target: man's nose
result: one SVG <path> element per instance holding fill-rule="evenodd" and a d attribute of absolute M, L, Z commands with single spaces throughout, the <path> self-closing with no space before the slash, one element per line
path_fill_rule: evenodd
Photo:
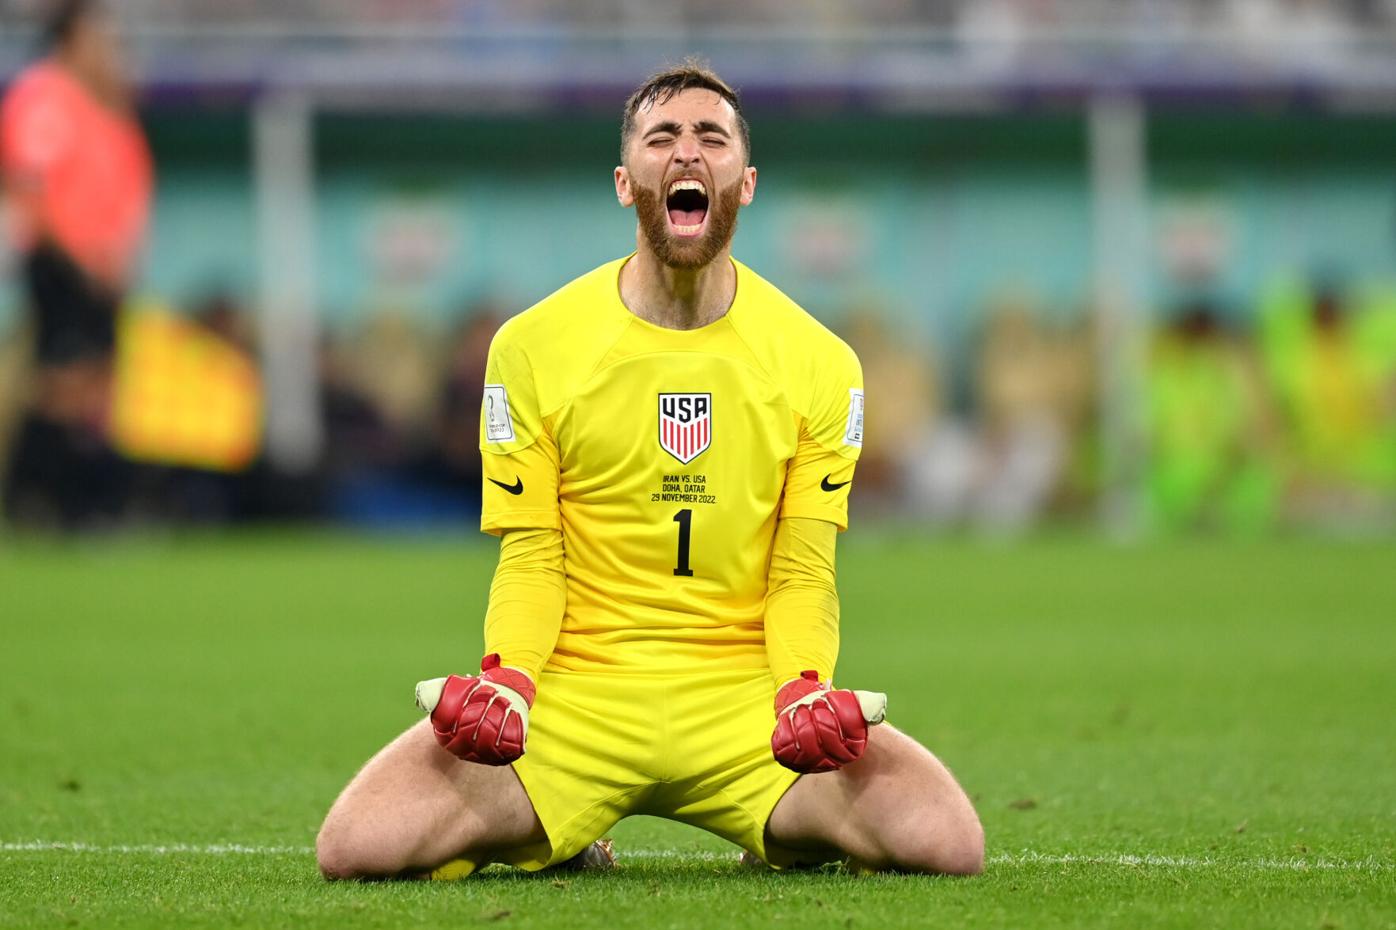
<path fill-rule="evenodd" d="M 697 164 L 699 160 L 700 148 L 696 138 L 685 136 L 679 138 L 675 145 L 674 152 L 674 158 L 675 164 L 687 167 Z"/>

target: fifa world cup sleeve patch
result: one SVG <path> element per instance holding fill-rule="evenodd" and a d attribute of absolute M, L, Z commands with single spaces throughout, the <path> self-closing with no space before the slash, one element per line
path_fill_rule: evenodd
<path fill-rule="evenodd" d="M 844 441 L 845 445 L 861 448 L 863 444 L 864 414 L 864 394 L 862 389 L 849 388 L 849 407 Z"/>
<path fill-rule="evenodd" d="M 503 385 L 492 385 L 486 384 L 484 388 L 482 419 L 484 424 L 486 440 L 490 442 L 512 442 L 515 438 L 515 430 L 506 390 Z M 859 427 L 861 432 L 861 413 Z"/>

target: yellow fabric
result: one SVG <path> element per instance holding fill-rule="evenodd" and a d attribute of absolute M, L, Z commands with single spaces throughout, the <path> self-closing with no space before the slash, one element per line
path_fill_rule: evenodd
<path fill-rule="evenodd" d="M 767 282 L 737 262 L 737 297 L 723 319 L 695 331 L 658 328 L 629 313 L 618 296 L 622 258 L 582 277 L 503 326 L 491 346 L 480 435 L 484 464 L 482 530 L 497 534 L 516 529 L 560 529 L 565 553 L 566 604 L 556 645 L 544 668 L 581 671 L 707 668 L 767 669 L 765 620 L 768 574 L 778 518 L 806 518 L 846 527 L 847 496 L 862 438 L 862 375 L 856 356 L 846 345 Z M 710 445 L 685 463 L 661 446 L 660 394 L 709 395 Z M 680 543 L 688 538 L 687 566 L 680 562 Z"/>
<path fill-rule="evenodd" d="M 540 671 L 556 644 L 566 601 L 562 534 L 556 529 L 514 530 L 503 533 L 499 561 L 494 575 L 484 627 L 485 653 L 500 653 L 502 665 L 522 670 L 536 682 Z"/>
<path fill-rule="evenodd" d="M 835 582 L 836 527 L 829 522 L 799 518 L 778 520 L 769 573 L 765 626 L 766 648 L 772 675 L 777 687 L 810 668 L 818 671 L 822 680 L 831 678 L 839 648 L 839 605 Z M 485 652 L 500 654 L 504 665 L 520 669 L 536 680 L 557 640 L 566 600 L 562 535 L 558 530 L 512 530 L 504 533 L 485 620 Z"/>
<path fill-rule="evenodd" d="M 814 670 L 827 682 L 832 676 L 839 645 L 839 604 L 835 583 L 835 555 L 837 528 L 828 522 L 799 518 L 780 519 L 777 527 L 769 574 L 766 617 L 766 646 L 772 676 L 777 687 L 797 677 L 806 669 Z"/>
<path fill-rule="evenodd" d="M 766 845 L 765 826 L 772 810 L 798 775 L 776 764 L 770 751 L 774 689 L 766 670 L 736 670 L 649 674 L 626 672 L 579 673 L 545 670 L 540 680 L 524 756 L 513 765 L 548 836 L 548 842 L 493 854 L 479 860 L 459 859 L 439 868 L 433 878 L 460 878 L 494 860 L 534 871 L 566 861 L 606 834 L 623 816 L 656 815 L 706 829 L 779 867 L 794 862 L 795 852 Z"/>
<path fill-rule="evenodd" d="M 426 875 L 428 879 L 438 881 L 456 881 L 467 877 L 475 872 L 481 864 L 469 859 L 457 859 L 446 863 Z"/>
<path fill-rule="evenodd" d="M 254 361 L 217 334 L 149 302 L 138 302 L 119 316 L 111 424 L 113 443 L 128 459 L 235 473 L 249 466 L 259 451 L 262 425 L 262 386 Z"/>

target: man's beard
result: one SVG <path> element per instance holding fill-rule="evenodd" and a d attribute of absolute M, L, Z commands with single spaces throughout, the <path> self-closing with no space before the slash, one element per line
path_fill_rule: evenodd
<path fill-rule="evenodd" d="M 671 234 L 665 199 L 656 192 L 640 186 L 634 188 L 635 205 L 640 227 L 647 242 L 661 262 L 671 268 L 693 270 L 709 265 L 729 244 L 735 232 L 740 201 L 742 183 L 740 179 L 721 191 L 709 202 L 707 217 L 707 230 L 702 236 L 692 239 L 678 237 Z"/>

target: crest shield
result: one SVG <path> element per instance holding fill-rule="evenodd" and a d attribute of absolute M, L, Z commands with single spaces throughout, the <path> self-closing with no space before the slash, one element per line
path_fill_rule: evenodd
<path fill-rule="evenodd" d="M 663 449 L 685 465 L 709 448 L 712 438 L 712 406 L 710 393 L 660 393 L 659 397 L 659 443 Z"/>

